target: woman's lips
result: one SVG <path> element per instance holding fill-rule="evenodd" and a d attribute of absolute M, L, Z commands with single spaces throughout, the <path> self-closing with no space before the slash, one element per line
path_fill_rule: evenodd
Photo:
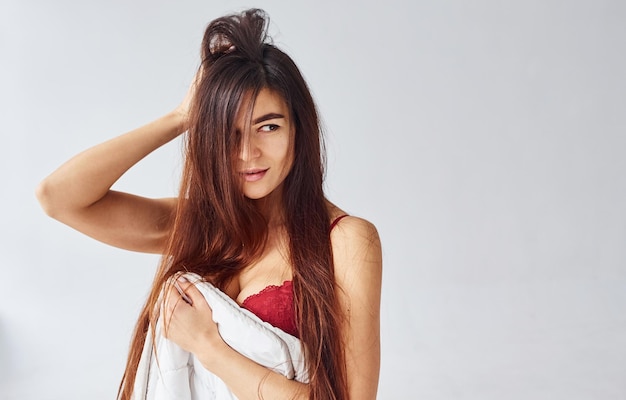
<path fill-rule="evenodd" d="M 243 177 L 246 182 L 254 182 L 259 180 L 263 178 L 269 168 L 265 169 L 252 169 L 246 170 L 241 173 Z"/>

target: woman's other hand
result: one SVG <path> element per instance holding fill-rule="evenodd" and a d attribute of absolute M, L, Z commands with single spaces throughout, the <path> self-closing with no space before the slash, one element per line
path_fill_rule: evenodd
<path fill-rule="evenodd" d="M 161 317 L 164 322 L 164 328 L 163 335 L 184 349 L 199 357 L 209 352 L 217 346 L 225 345 L 217 329 L 217 324 L 213 321 L 211 309 L 204 297 L 194 284 L 182 278 L 171 284 L 166 294 L 165 303 L 163 304 Z"/>

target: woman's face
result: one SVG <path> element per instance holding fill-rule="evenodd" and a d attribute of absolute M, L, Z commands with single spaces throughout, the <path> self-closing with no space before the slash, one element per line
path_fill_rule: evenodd
<path fill-rule="evenodd" d="M 241 133 L 242 141 L 236 164 L 236 169 L 242 180 L 243 194 L 250 199 L 261 199 L 281 188 L 284 180 L 290 171 L 293 164 L 295 128 L 290 121 L 290 111 L 282 97 L 275 92 L 268 89 L 262 89 L 257 96 L 252 113 L 251 123 L 247 129 L 245 102 L 236 122 L 236 127 Z"/>

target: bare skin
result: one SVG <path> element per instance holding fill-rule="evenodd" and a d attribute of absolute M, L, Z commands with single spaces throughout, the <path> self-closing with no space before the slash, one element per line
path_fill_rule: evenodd
<path fill-rule="evenodd" d="M 177 198 L 152 199 L 111 190 L 111 186 L 130 168 L 154 150 L 174 139 L 186 130 L 189 105 L 195 87 L 193 83 L 187 96 L 176 109 L 146 125 L 91 148 L 73 157 L 41 182 L 37 189 L 37 198 L 48 215 L 102 242 L 129 250 L 152 253 L 162 253 L 171 230 Z M 341 289 L 338 293 L 345 317 L 342 329 L 346 352 L 349 392 L 352 399 L 376 399 L 380 362 L 380 297 L 382 273 L 382 260 L 380 242 L 375 227 L 365 220 L 350 216 L 341 220 L 331 234 L 336 280 Z M 269 168 L 261 180 L 254 181 L 251 173 L 249 185 L 244 187 L 245 195 L 257 200 L 269 223 L 269 238 L 267 247 L 258 261 L 244 269 L 226 289 L 227 294 L 238 302 L 272 284 L 279 285 L 292 278 L 292 269 L 286 256 L 287 238 L 281 222 L 279 195 L 283 180 L 293 161 L 293 133 L 285 104 L 279 96 L 261 91 L 253 109 L 253 123 L 239 157 L 242 170 L 254 171 Z M 170 288 L 169 300 L 163 310 L 167 321 L 166 336 L 185 349 L 195 354 L 205 367 L 220 377 L 239 399 L 258 399 L 260 387 L 264 399 L 307 398 L 307 385 L 288 379 L 263 367 L 233 350 L 222 340 L 212 319 L 211 309 L 196 288 L 188 282 L 180 282 L 183 289 L 193 302 L 193 306 L 183 302 L 175 288 Z M 331 219 L 347 213 L 328 202 Z M 254 123 L 257 118 L 273 114 L 273 118 Z"/>

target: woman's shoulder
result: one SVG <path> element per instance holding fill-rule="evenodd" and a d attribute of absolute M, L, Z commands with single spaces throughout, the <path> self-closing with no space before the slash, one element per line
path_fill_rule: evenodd
<path fill-rule="evenodd" d="M 366 219 L 358 216 L 347 214 L 343 214 L 332 218 L 332 223 L 333 227 L 331 233 L 331 237 L 334 236 L 339 238 L 343 237 L 345 239 L 356 239 L 359 237 L 370 237 L 374 236 L 378 237 L 377 229 L 373 223 Z"/>
<path fill-rule="evenodd" d="M 346 299 L 368 301 L 373 301 L 379 297 L 382 278 L 382 247 L 378 232 L 374 224 L 364 218 L 348 214 L 338 209 L 330 213 L 331 221 L 337 221 L 330 234 L 336 281 L 343 288 Z"/>
<path fill-rule="evenodd" d="M 336 266 L 353 264 L 350 261 L 358 260 L 379 263 L 381 258 L 381 247 L 380 238 L 377 229 L 373 223 L 366 219 L 358 216 L 348 214 L 333 204 L 329 210 L 332 228 L 331 233 L 331 240 Z"/>
<path fill-rule="evenodd" d="M 349 238 L 353 236 L 362 236 L 369 237 L 373 235 L 378 237 L 378 233 L 376 228 L 373 223 L 364 218 L 350 214 L 333 204 L 329 202 L 328 207 L 330 218 L 330 223 L 332 228 L 331 232 L 331 236 Z"/>

